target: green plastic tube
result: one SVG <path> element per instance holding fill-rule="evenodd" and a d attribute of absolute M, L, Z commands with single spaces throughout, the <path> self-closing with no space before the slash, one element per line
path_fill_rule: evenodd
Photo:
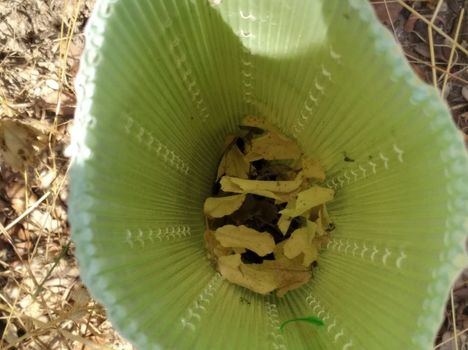
<path fill-rule="evenodd" d="M 467 239 L 468 163 L 462 139 L 437 91 L 418 80 L 388 31 L 379 24 L 366 0 L 98 0 L 86 32 L 87 43 L 76 85 L 78 104 L 72 140 L 73 165 L 71 171 L 70 220 L 82 277 L 92 294 L 105 305 L 115 327 L 139 349 L 431 349 L 452 281 L 468 263 L 463 241 Z M 299 143 L 306 155 L 321 161 L 327 173 L 324 185 L 337 191 L 328 208 L 336 227 L 330 242 L 322 252 L 311 282 L 279 299 L 275 295 L 261 296 L 227 282 L 212 268 L 204 250 L 202 201 L 210 194 L 225 135 L 238 129 L 239 120 L 248 114 L 266 118 Z M 285 321 L 313 316 L 323 321 L 323 326 L 293 321 L 281 332 L 280 327 Z"/>

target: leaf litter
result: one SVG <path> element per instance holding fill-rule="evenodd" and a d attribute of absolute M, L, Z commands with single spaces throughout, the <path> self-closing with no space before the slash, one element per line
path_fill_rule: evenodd
<path fill-rule="evenodd" d="M 307 283 L 312 275 L 312 267 L 318 263 L 319 255 L 322 246 L 327 243 L 330 234 L 334 227 L 326 209 L 326 203 L 332 200 L 334 195 L 333 190 L 319 186 L 325 179 L 325 173 L 319 161 L 305 156 L 297 143 L 280 132 L 278 128 L 262 118 L 250 116 L 242 120 L 238 134 L 226 136 L 224 153 L 219 164 L 212 197 L 207 198 L 204 204 L 204 212 L 206 220 L 205 242 L 209 257 L 223 277 L 230 282 L 244 287 L 261 294 L 267 294 L 273 292 L 280 296 Z"/>

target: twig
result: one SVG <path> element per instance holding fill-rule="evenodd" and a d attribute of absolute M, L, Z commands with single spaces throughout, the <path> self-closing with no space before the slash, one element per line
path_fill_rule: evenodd
<path fill-rule="evenodd" d="M 449 76 L 455 51 L 455 47 L 456 46 L 452 45 L 447 66 L 446 74 L 445 74 L 441 92 L 441 95 L 444 96 L 445 91 Z M 462 8 L 458 21 L 454 37 L 454 41 L 458 43 L 458 39 L 462 21 L 463 21 L 464 13 L 464 8 Z"/>

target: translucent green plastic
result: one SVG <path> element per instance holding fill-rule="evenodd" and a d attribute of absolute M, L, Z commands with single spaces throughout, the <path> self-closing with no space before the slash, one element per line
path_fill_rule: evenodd
<path fill-rule="evenodd" d="M 468 210 L 467 159 L 462 140 L 451 120 L 450 113 L 434 89 L 423 84 L 412 71 L 389 33 L 379 24 L 366 0 L 199 0 L 99 0 L 87 28 L 87 43 L 77 83 L 78 105 L 72 147 L 74 158 L 71 173 L 70 220 L 83 279 L 95 297 L 105 305 L 115 327 L 140 349 L 428 349 L 432 346 L 451 283 L 467 262 L 464 244 L 467 230 L 466 217 Z M 239 120 L 248 114 L 266 118 L 298 141 L 306 154 L 321 161 L 328 176 L 323 185 L 337 190 L 328 210 L 337 228 L 321 255 L 311 283 L 282 297 L 260 295 L 230 284 L 214 271 L 206 257 L 203 240 L 204 222 L 202 211 L 203 200 L 210 194 L 225 135 L 238 129 Z M 280 324 L 290 319 L 311 316 L 323 319 L 323 327 L 303 322 L 291 322 L 280 332 Z"/>

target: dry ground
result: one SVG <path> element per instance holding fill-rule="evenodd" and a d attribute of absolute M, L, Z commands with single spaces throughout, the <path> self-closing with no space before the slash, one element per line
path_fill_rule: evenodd
<path fill-rule="evenodd" d="M 95 0 L 0 0 L 0 172 L 0 349 L 133 349 L 112 328 L 102 307 L 92 300 L 80 281 L 67 222 L 67 175 L 69 163 L 63 151 L 69 140 L 69 131 L 75 107 L 73 84 L 84 42 L 82 32 Z M 458 0 L 406 1 L 406 6 L 399 0 L 376 0 L 374 5 L 379 16 L 394 34 L 403 47 L 416 72 L 430 84 L 435 84 L 442 91 L 451 108 L 455 122 L 468 140 L 468 57 L 466 53 L 468 45 L 468 1 Z M 436 339 L 437 349 L 468 349 L 468 296 L 468 271 L 456 283 L 446 311 L 447 316 Z M 458 334 L 456 345 L 453 339 L 455 329 Z"/>

